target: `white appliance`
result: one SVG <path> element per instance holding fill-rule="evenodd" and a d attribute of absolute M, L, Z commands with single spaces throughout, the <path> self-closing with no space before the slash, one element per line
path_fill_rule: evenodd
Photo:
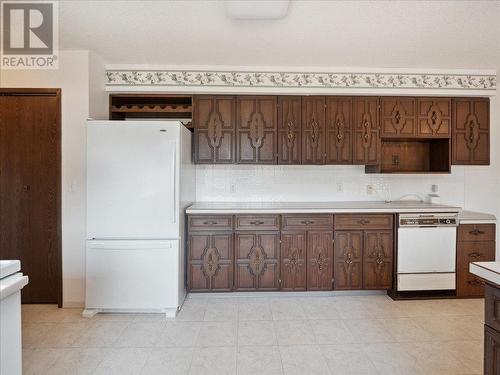
<path fill-rule="evenodd" d="M 456 266 L 456 231 L 458 223 L 458 213 L 435 213 L 431 214 L 399 214 L 397 261 L 397 291 L 420 291 L 443 290 L 454 290 L 456 286 L 455 278 Z"/>
<path fill-rule="evenodd" d="M 89 121 L 87 125 L 87 233 L 86 256 L 86 298 L 84 316 L 91 316 L 97 312 L 163 312 L 174 318 L 186 295 L 185 266 L 184 209 L 195 200 L 195 170 L 191 160 L 191 133 L 178 121 Z"/>
<path fill-rule="evenodd" d="M 0 375 L 17 375 L 22 373 L 22 336 L 21 331 L 22 327 L 21 322 L 21 289 L 28 284 L 28 276 L 24 276 L 20 271 L 20 260 L 0 260 Z"/>

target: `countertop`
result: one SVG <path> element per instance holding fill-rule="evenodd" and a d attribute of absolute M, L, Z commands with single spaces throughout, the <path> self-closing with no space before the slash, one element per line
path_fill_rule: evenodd
<path fill-rule="evenodd" d="M 186 209 L 186 214 L 254 214 L 275 213 L 279 214 L 290 213 L 390 213 L 449 212 L 453 212 L 457 213 L 461 211 L 460 207 L 416 201 L 395 201 L 391 202 L 377 201 L 338 201 L 336 202 L 199 202 L 195 203 Z"/>
<path fill-rule="evenodd" d="M 462 210 L 459 215 L 459 222 L 462 224 L 492 224 L 496 223 L 496 218 L 494 215 L 485 213 L 476 212 L 474 211 Z"/>
<path fill-rule="evenodd" d="M 500 261 L 491 261 L 489 262 L 474 262 L 470 263 L 469 268 L 470 273 L 480 277 L 485 280 L 497 285 L 500 287 Z"/>

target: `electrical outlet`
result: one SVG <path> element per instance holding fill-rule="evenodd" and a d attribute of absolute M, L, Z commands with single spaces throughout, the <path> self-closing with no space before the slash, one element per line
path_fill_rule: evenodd
<path fill-rule="evenodd" d="M 236 191 L 236 186 L 233 184 L 231 184 L 230 187 L 230 191 L 231 193 L 235 193 Z"/>
<path fill-rule="evenodd" d="M 343 192 L 343 182 L 337 182 L 337 192 Z"/>
<path fill-rule="evenodd" d="M 438 193 L 439 187 L 437 184 L 432 184 L 431 187 L 431 192 L 434 193 Z"/>
<path fill-rule="evenodd" d="M 373 185 L 367 185 L 366 188 L 366 193 L 369 195 L 373 195 L 374 191 L 374 189 Z"/>

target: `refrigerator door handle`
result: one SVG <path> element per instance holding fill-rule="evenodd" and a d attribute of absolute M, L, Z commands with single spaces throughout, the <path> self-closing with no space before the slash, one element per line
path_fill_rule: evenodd
<path fill-rule="evenodd" d="M 175 142 L 172 149 L 172 167 L 173 175 L 172 182 L 173 202 L 173 216 L 172 223 L 176 223 L 177 221 L 177 212 L 176 181 L 176 147 Z"/>

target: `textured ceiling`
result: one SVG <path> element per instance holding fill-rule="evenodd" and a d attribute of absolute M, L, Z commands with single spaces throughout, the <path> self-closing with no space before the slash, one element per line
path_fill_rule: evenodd
<path fill-rule="evenodd" d="M 387 67 L 459 68 L 497 68 L 500 54 L 500 1 L 414 1 L 410 2 L 382 1 L 365 2 L 349 1 L 292 1 L 288 17 L 273 21 L 231 20 L 225 16 L 223 1 L 75 1 L 65 0 L 60 2 L 60 48 L 65 49 L 89 49 L 102 56 L 106 63 L 121 64 L 158 64 L 278 66 Z M 256 0 L 256 6 L 265 6 L 264 2 Z"/>

